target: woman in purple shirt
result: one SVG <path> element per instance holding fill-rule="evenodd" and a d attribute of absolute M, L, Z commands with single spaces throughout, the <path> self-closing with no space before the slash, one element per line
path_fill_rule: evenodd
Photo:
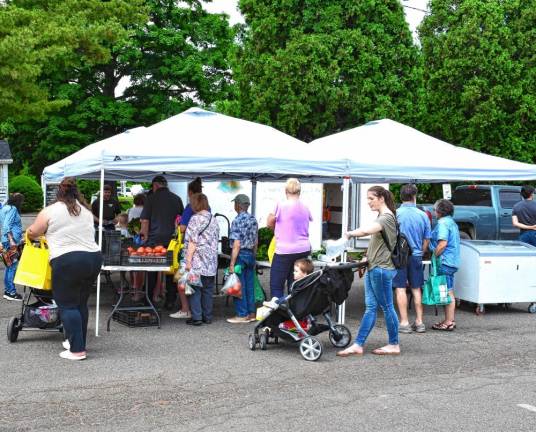
<path fill-rule="evenodd" d="M 277 205 L 274 213 L 268 215 L 267 226 L 275 230 L 276 248 L 270 273 L 270 288 L 272 297 L 283 298 L 285 281 L 287 281 L 287 287 L 291 286 L 293 279 L 293 267 L 296 260 L 310 256 L 311 246 L 309 239 L 309 222 L 313 220 L 310 211 L 300 200 L 301 184 L 296 178 L 288 178 L 285 189 L 287 200 Z"/>

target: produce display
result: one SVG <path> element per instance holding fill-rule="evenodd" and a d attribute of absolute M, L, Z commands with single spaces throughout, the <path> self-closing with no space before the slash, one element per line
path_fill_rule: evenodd
<path fill-rule="evenodd" d="M 128 263 L 133 264 L 160 264 L 164 265 L 168 264 L 168 253 L 167 248 L 162 245 L 158 245 L 153 247 L 129 247 L 124 251 L 124 255 L 128 258 Z"/>

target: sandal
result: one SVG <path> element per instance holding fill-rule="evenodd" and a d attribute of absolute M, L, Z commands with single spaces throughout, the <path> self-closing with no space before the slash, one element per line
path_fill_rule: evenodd
<path fill-rule="evenodd" d="M 436 330 L 445 331 L 453 331 L 456 327 L 456 326 L 455 322 L 451 322 L 450 324 L 447 324 L 443 322 L 441 323 L 437 323 L 432 326 L 432 329 Z"/>

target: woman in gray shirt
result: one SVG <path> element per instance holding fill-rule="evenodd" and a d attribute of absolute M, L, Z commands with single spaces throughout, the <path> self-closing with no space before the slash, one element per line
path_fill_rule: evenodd
<path fill-rule="evenodd" d="M 368 264 L 365 279 L 365 297 L 366 309 L 356 336 L 355 343 L 346 349 L 337 353 L 340 357 L 359 356 L 363 354 L 363 345 L 375 324 L 378 306 L 383 310 L 389 338 L 388 344 L 371 352 L 378 355 L 400 355 L 400 349 L 398 335 L 398 318 L 393 305 L 393 299 L 392 280 L 396 273 L 391 257 L 391 252 L 385 243 L 382 236 L 382 230 L 392 246 L 396 243 L 397 232 L 394 200 L 391 192 L 380 186 L 372 186 L 367 193 L 367 199 L 370 209 L 379 213 L 378 218 L 371 224 L 346 233 L 347 238 L 371 235 L 366 257 Z"/>

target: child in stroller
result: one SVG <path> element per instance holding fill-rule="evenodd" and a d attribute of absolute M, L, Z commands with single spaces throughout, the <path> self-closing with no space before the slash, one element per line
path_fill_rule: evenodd
<path fill-rule="evenodd" d="M 335 324 L 329 312 L 332 303 L 339 305 L 343 303 L 347 296 L 354 278 L 353 269 L 357 268 L 362 264 L 354 263 L 346 263 L 327 266 L 323 269 L 315 271 L 294 282 L 290 288 L 287 296 L 281 299 L 274 299 L 269 303 L 277 304 L 276 308 L 271 309 L 255 327 L 253 333 L 249 335 L 249 348 L 254 351 L 258 343 L 261 350 L 265 350 L 271 339 L 277 344 L 279 337 L 299 344 L 300 352 L 304 359 L 310 361 L 317 361 L 322 356 L 322 344 L 315 336 L 328 330 L 331 344 L 339 348 L 345 347 L 351 342 L 351 334 L 349 329 L 341 324 Z M 315 317 L 322 314 L 327 324 L 319 323 Z M 295 326 L 291 329 L 282 324 L 290 319 Z M 307 330 L 302 324 L 307 323 Z"/>

